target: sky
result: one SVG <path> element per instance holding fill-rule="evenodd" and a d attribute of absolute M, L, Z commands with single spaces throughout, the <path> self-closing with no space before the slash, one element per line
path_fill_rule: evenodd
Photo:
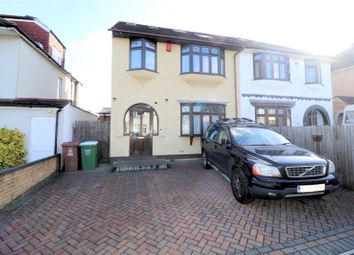
<path fill-rule="evenodd" d="M 111 100 L 111 33 L 107 30 L 119 21 L 125 21 L 142 24 L 200 32 L 238 37 L 290 47 L 324 55 L 333 56 L 350 47 L 354 40 L 353 26 L 354 22 L 354 0 L 220 0 L 216 1 L 200 0 L 107 0 L 0 0 L 0 13 L 18 15 L 30 15 L 36 17 L 57 35 L 67 48 L 65 68 L 75 76 L 83 85 L 83 102 L 84 108 L 96 113 L 103 107 L 109 107 Z"/>

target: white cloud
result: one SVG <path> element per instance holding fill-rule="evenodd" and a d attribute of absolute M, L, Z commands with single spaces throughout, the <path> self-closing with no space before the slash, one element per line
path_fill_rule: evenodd
<path fill-rule="evenodd" d="M 103 107 L 110 107 L 111 101 L 110 102 L 111 94 L 111 33 L 106 30 L 100 30 L 89 33 L 82 41 L 75 42 L 68 47 L 66 55 L 66 69 L 83 84 L 80 97 L 80 103 L 84 109 L 88 110 L 96 114 Z"/>

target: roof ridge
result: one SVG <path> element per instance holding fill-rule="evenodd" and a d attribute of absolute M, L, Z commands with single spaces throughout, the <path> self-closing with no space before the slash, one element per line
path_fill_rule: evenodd
<path fill-rule="evenodd" d="M 112 36 L 127 35 L 143 35 L 141 34 L 154 36 L 162 38 L 178 40 L 183 41 L 183 40 L 188 41 L 195 41 L 199 40 L 203 42 L 224 45 L 234 47 L 274 51 L 291 53 L 296 54 L 310 56 L 315 56 L 321 58 L 327 58 L 328 60 L 332 60 L 332 58 L 328 56 L 320 55 L 301 50 L 279 45 L 270 43 L 263 42 L 237 37 L 221 35 L 212 34 L 204 32 L 198 32 L 172 28 L 161 27 L 123 21 L 118 21 L 114 26 L 108 29 L 114 33 L 117 32 Z M 205 36 L 199 36 L 201 35 L 207 35 Z"/>

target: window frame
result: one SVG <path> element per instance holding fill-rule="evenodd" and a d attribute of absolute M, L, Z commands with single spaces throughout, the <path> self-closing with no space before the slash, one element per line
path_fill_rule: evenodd
<path fill-rule="evenodd" d="M 283 54 L 267 53 L 253 53 L 253 76 L 254 80 L 273 80 L 286 81 L 290 81 L 290 72 L 289 57 Z M 271 63 L 271 78 L 267 77 L 266 72 L 267 68 L 266 70 L 267 63 Z M 285 67 L 285 71 L 284 72 L 285 78 L 283 79 L 282 80 L 281 75 L 280 68 L 280 67 L 282 63 Z M 274 73 L 274 65 L 277 64 L 278 66 L 278 74 L 279 78 L 275 78 Z M 256 63 L 259 63 L 259 77 L 256 77 Z M 255 59 L 259 54 L 262 58 L 258 60 Z M 279 60 L 282 56 L 284 59 L 284 61 Z M 267 59 L 267 55 L 269 55 L 271 59 Z M 278 60 L 273 60 L 276 56 Z"/>
<path fill-rule="evenodd" d="M 305 61 L 304 59 L 305 77 L 305 84 L 319 84 L 322 82 L 321 75 L 321 64 L 319 60 L 315 59 L 306 59 Z M 315 81 L 308 81 L 308 72 L 307 74 L 308 68 L 314 68 L 315 74 Z M 309 62 L 314 62 L 314 64 L 309 64 Z"/>
<path fill-rule="evenodd" d="M 212 75 L 221 76 L 225 77 L 225 53 L 223 48 L 217 47 L 204 45 L 194 44 L 186 44 L 181 46 L 180 63 L 180 72 L 183 76 L 183 74 L 191 74 Z M 199 71 L 193 71 L 194 63 L 194 57 L 195 55 L 199 56 Z M 183 56 L 188 56 L 189 65 L 188 66 L 188 71 L 183 71 Z M 217 73 L 212 73 L 212 57 L 217 57 Z M 203 57 L 208 57 L 208 72 L 203 72 Z M 199 52 L 193 51 L 194 46 L 195 47 L 199 48 Z M 212 53 L 212 49 L 217 49 L 219 53 Z M 208 49 L 208 52 L 203 52 L 203 48 Z M 188 52 L 183 52 L 184 49 L 188 49 Z"/>
<path fill-rule="evenodd" d="M 56 99 L 62 99 L 63 94 L 62 89 L 63 91 L 63 79 L 60 77 L 58 77 L 57 82 L 56 95 Z"/>
<path fill-rule="evenodd" d="M 224 104 L 210 103 L 180 103 L 180 136 L 187 137 L 200 137 L 204 136 L 207 132 L 208 128 L 207 127 L 204 131 L 204 124 L 203 120 L 204 116 L 208 116 L 209 118 L 209 127 L 212 122 L 213 124 L 213 116 L 218 116 L 218 119 L 225 118 L 226 114 L 226 105 Z M 189 117 L 189 134 L 184 134 L 182 129 L 183 125 L 183 116 L 186 116 L 185 115 Z M 194 116 L 199 116 L 200 134 L 194 134 Z M 204 111 L 201 109 L 198 113 L 197 111 L 193 111 L 194 106 L 200 105 L 201 104 L 205 105 Z M 221 107 L 223 108 L 222 112 L 217 112 L 212 110 L 213 108 L 214 107 Z M 183 112 L 182 109 L 185 106 L 189 106 L 189 111 L 187 112 Z"/>
<path fill-rule="evenodd" d="M 61 53 L 57 47 L 53 46 L 51 46 L 51 55 L 52 59 L 53 59 L 60 65 L 64 64 L 63 63 L 63 58 Z"/>
<path fill-rule="evenodd" d="M 145 70 L 155 72 L 157 71 L 157 42 L 142 38 L 132 38 L 130 39 L 129 50 L 129 70 Z M 141 67 L 137 68 L 132 68 L 132 51 L 134 50 L 140 50 L 141 52 L 141 60 L 140 58 L 141 63 Z M 148 51 L 154 53 L 154 63 L 155 61 L 154 69 L 147 68 L 146 65 L 146 52 Z M 139 41 L 141 42 L 141 46 L 136 46 L 132 47 L 133 42 L 137 42 Z M 154 49 L 147 47 L 147 43 L 151 43 L 154 45 Z"/>
<path fill-rule="evenodd" d="M 264 125 L 272 127 L 291 127 L 292 125 L 291 113 L 291 109 L 290 107 L 280 106 L 273 106 L 265 105 L 263 106 L 256 106 L 255 109 L 255 122 L 257 123 L 261 123 L 257 121 L 258 116 L 259 117 L 264 117 Z M 270 126 L 269 123 L 269 117 L 275 117 L 276 122 L 276 126 Z M 257 112 L 259 108 L 264 109 L 264 114 L 258 114 Z M 275 109 L 276 113 L 274 114 L 269 114 L 269 109 Z M 282 118 L 282 122 L 286 125 L 283 125 L 279 126 L 279 119 Z M 279 114 L 279 109 L 283 109 L 283 114 Z M 288 123 L 288 117 L 289 119 L 289 126 Z"/>

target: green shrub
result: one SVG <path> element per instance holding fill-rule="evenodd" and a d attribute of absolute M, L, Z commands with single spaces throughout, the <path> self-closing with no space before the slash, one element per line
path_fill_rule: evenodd
<path fill-rule="evenodd" d="M 26 162 L 25 159 L 26 151 L 24 147 L 24 134 L 17 129 L 13 130 L 8 129 L 4 128 L 0 128 L 0 170 L 3 169 L 17 166 Z"/>

